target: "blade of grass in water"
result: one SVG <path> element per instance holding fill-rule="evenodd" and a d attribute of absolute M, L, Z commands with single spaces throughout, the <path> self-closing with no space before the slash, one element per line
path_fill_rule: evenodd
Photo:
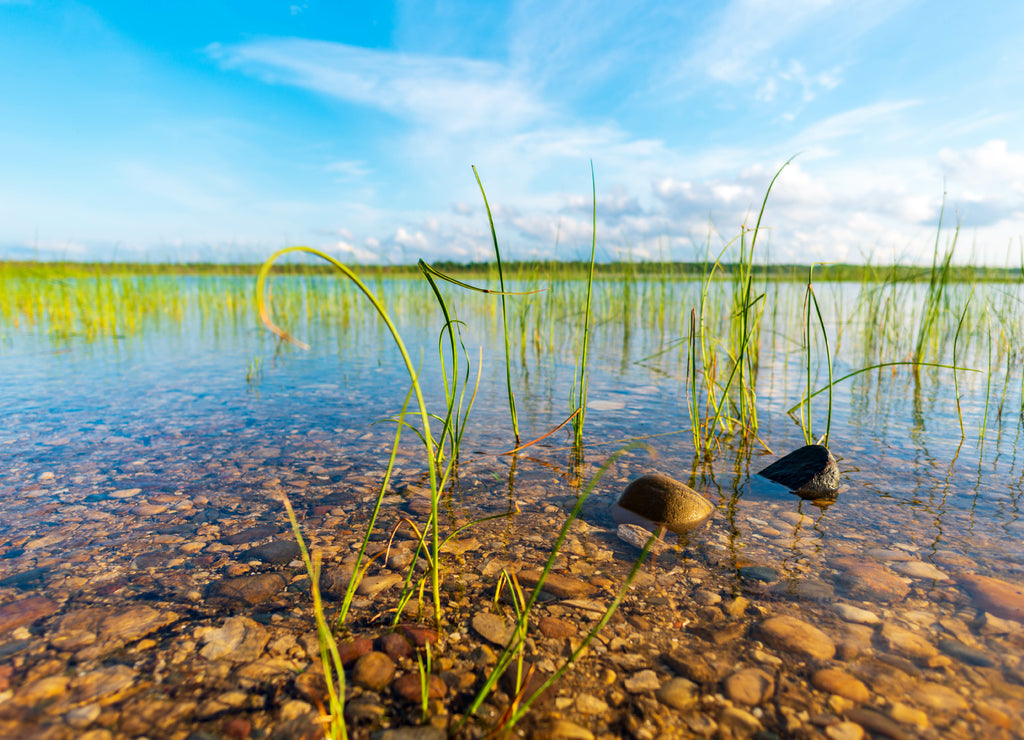
<path fill-rule="evenodd" d="M 493 241 L 501 291 L 501 299 L 505 354 L 506 379 L 509 407 L 513 429 L 515 445 L 518 446 L 520 442 L 520 436 L 513 388 L 511 376 L 511 355 L 505 294 L 504 276 L 499 246 L 491 210 L 479 175 L 474 165 L 472 168 L 483 198 Z"/>

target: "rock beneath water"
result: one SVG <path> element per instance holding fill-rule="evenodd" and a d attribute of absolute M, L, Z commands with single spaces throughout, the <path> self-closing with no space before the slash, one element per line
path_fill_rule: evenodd
<path fill-rule="evenodd" d="M 643 549 L 652 535 L 652 532 L 641 526 L 634 524 L 623 523 L 618 526 L 617 530 L 617 534 L 620 539 L 640 549 Z M 649 553 L 653 555 L 657 555 L 672 549 L 670 544 L 661 539 L 657 539 L 652 543 Z"/>
<path fill-rule="evenodd" d="M 829 636 L 812 625 L 790 616 L 776 616 L 768 619 L 761 624 L 759 632 L 762 640 L 772 647 L 806 657 L 827 660 L 832 658 L 836 651 L 835 644 Z"/>
<path fill-rule="evenodd" d="M 672 532 L 685 533 L 698 528 L 709 519 L 714 510 L 712 503 L 689 487 L 667 476 L 659 474 L 647 474 L 636 479 L 627 486 L 613 509 L 614 519 L 621 524 L 637 524 L 648 527 L 663 526 Z"/>
<path fill-rule="evenodd" d="M 966 589 L 971 596 L 976 607 L 999 617 L 1016 621 L 1024 621 L 1024 586 L 1010 583 L 991 577 L 972 574 L 967 574 L 959 577 L 959 584 Z"/>
<path fill-rule="evenodd" d="M 760 471 L 759 475 L 784 486 L 805 499 L 835 499 L 840 485 L 838 466 L 835 459 L 825 446 L 815 444 L 802 447 L 792 452 Z"/>

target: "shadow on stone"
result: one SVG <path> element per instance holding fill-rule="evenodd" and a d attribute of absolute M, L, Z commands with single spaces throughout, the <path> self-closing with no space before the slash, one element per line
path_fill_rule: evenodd
<path fill-rule="evenodd" d="M 837 497 L 840 485 L 839 470 L 835 459 L 825 446 L 814 444 L 802 447 L 788 454 L 760 471 L 758 475 L 784 486 L 802 498 L 812 500 L 833 500 Z"/>

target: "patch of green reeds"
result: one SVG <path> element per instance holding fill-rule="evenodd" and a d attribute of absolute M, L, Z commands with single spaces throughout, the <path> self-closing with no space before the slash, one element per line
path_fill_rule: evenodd
<path fill-rule="evenodd" d="M 933 254 L 932 264 L 912 359 L 916 363 L 915 368 L 920 368 L 927 346 L 936 344 L 939 331 L 941 315 L 948 306 L 948 290 L 951 272 L 950 265 L 958 239 L 961 224 L 958 220 L 953 236 L 940 258 L 940 245 L 945 205 L 945 193 L 940 212 Z M 920 370 L 914 370 L 916 375 Z"/>
<path fill-rule="evenodd" d="M 754 229 L 742 228 L 740 236 L 725 245 L 714 261 L 705 260 L 698 310 L 691 311 L 687 362 L 688 406 L 695 449 L 695 461 L 710 461 L 724 436 L 738 436 L 745 445 L 756 439 L 758 430 L 756 388 L 759 361 L 760 327 L 764 311 L 766 293 L 754 294 L 754 256 L 763 218 L 772 188 L 791 159 L 780 167 L 771 180 L 764 196 Z M 716 274 L 722 267 L 724 254 L 739 240 L 739 261 L 733 265 L 733 290 L 727 339 L 723 341 L 713 328 L 712 308 L 709 302 L 710 289 Z M 728 370 L 725 380 L 719 378 Z"/>

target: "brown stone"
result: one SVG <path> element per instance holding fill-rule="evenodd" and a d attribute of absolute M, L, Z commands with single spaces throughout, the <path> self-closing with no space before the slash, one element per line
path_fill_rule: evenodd
<path fill-rule="evenodd" d="M 835 645 L 830 637 L 812 625 L 790 616 L 779 616 L 768 619 L 761 624 L 759 632 L 765 643 L 778 649 L 816 659 L 831 659 L 835 653 Z"/>
<path fill-rule="evenodd" d="M 210 584 L 208 591 L 208 598 L 223 599 L 238 602 L 251 606 L 270 600 L 287 586 L 287 581 L 282 575 L 275 573 L 264 573 L 255 575 L 227 578 Z"/>
<path fill-rule="evenodd" d="M 8 603 L 0 607 L 0 635 L 7 632 L 32 623 L 55 612 L 58 607 L 56 603 L 47 598 L 40 596 L 36 596 Z"/>
<path fill-rule="evenodd" d="M 353 668 L 352 677 L 355 684 L 373 691 L 379 691 L 391 683 L 396 669 L 394 661 L 387 654 L 380 652 L 370 652 L 358 658 Z"/>
<path fill-rule="evenodd" d="M 831 668 L 825 668 L 814 673 L 811 682 L 814 687 L 822 691 L 844 697 L 858 703 L 866 703 L 870 698 L 870 693 L 864 683 L 842 670 Z"/>
<path fill-rule="evenodd" d="M 736 672 L 727 678 L 725 682 L 725 693 L 730 700 L 736 703 L 754 706 L 761 704 L 774 692 L 774 679 L 766 672 L 758 668 L 747 668 Z"/>
<path fill-rule="evenodd" d="M 543 616 L 539 621 L 538 627 L 541 633 L 546 637 L 554 639 L 565 638 L 575 636 L 578 632 L 576 626 L 564 620 L 555 617 L 547 616 Z"/>
<path fill-rule="evenodd" d="M 1024 586 L 981 575 L 968 574 L 960 576 L 958 580 L 960 584 L 971 596 L 976 607 L 999 617 L 1024 623 Z"/>
<path fill-rule="evenodd" d="M 422 698 L 422 688 L 421 677 L 418 672 L 404 674 L 392 683 L 393 691 L 405 700 L 416 703 L 420 702 Z M 430 674 L 428 685 L 428 699 L 443 699 L 447 692 L 447 686 L 439 676 Z"/>
<path fill-rule="evenodd" d="M 578 579 L 553 573 L 549 573 L 541 589 L 560 598 L 572 598 L 589 595 L 595 592 L 596 588 L 590 584 Z M 525 587 L 535 587 L 539 582 L 542 571 L 528 570 L 517 573 L 517 577 L 521 585 Z"/>
<path fill-rule="evenodd" d="M 909 587 L 905 581 L 882 566 L 873 562 L 865 561 L 851 566 L 840 575 L 838 580 L 841 585 L 851 597 L 874 602 L 888 602 L 902 600 L 909 592 Z"/>

